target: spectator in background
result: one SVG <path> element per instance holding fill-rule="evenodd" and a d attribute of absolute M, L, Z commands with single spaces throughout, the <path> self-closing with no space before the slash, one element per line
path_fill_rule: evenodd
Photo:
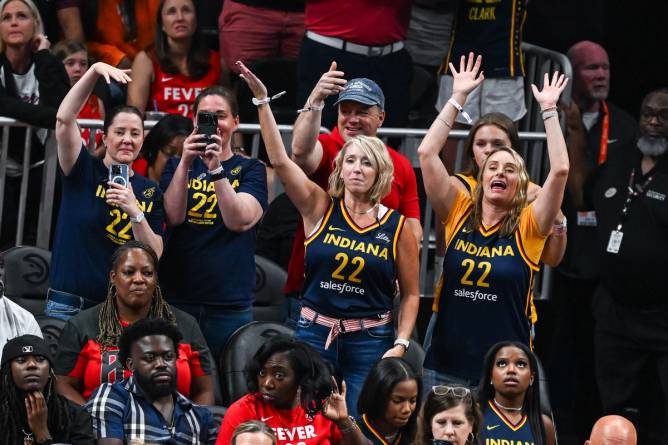
<path fill-rule="evenodd" d="M 251 159 L 232 153 L 231 138 L 239 124 L 238 105 L 233 94 L 222 86 L 206 88 L 194 101 L 193 122 L 196 126 L 197 112 L 212 112 L 217 120 L 217 129 L 208 142 L 204 135 L 193 132 L 184 140 L 182 156 L 168 161 L 161 178 L 161 187 L 165 192 L 166 222 L 172 231 L 160 267 L 161 278 L 167 301 L 196 317 L 215 358 L 220 355 L 229 337 L 240 327 L 252 321 L 252 304 L 254 300 L 256 227 L 267 205 L 267 179 L 265 166 L 256 159 Z"/>
<path fill-rule="evenodd" d="M 639 137 L 635 143 L 619 149 L 619 156 L 611 157 L 587 178 L 586 199 L 591 202 L 596 213 L 597 229 L 597 260 L 600 265 L 600 280 L 594 295 L 593 308 L 595 323 L 594 345 L 596 378 L 605 414 L 621 414 L 633 421 L 642 437 L 646 419 L 655 415 L 663 429 L 662 443 L 668 443 L 668 329 L 668 302 L 666 298 L 665 273 L 668 268 L 668 257 L 665 253 L 668 248 L 668 171 L 668 87 L 650 92 L 642 101 L 639 124 Z M 639 389 L 658 392 L 664 408 L 662 414 L 654 413 L 657 408 L 636 399 Z M 584 174 L 587 168 L 584 152 L 572 157 L 573 167 L 577 174 Z M 644 378 L 646 369 L 651 369 L 659 384 Z"/>
<path fill-rule="evenodd" d="M 0 430 L 3 436 L 1 443 L 10 445 L 21 444 L 27 445 L 32 444 L 67 443 L 73 445 L 91 445 L 95 443 L 89 414 L 80 406 L 68 400 L 54 391 L 55 377 L 52 368 L 52 357 L 48 345 L 42 338 L 32 335 L 22 335 L 7 342 L 3 347 L 0 371 Z"/>
<path fill-rule="evenodd" d="M 357 135 L 376 136 L 378 129 L 385 123 L 385 96 L 379 85 L 369 78 L 354 79 L 349 82 L 343 78 L 344 72 L 337 70 L 337 62 L 332 62 L 329 71 L 324 73 L 313 89 L 295 123 L 292 144 L 292 155 L 294 160 L 311 179 L 322 188 L 327 188 L 329 177 L 334 170 L 334 160 L 346 142 Z M 420 211 L 415 174 L 409 161 L 395 150 L 386 146 L 393 164 L 394 176 L 389 193 L 381 199 L 381 203 L 389 208 L 394 209 L 406 217 L 406 223 L 419 244 L 422 237 L 422 228 L 420 224 Z M 284 290 L 291 303 L 290 317 L 296 322 L 299 317 L 299 300 L 304 283 L 304 227 L 300 221 L 297 227 L 292 253 L 288 270 L 288 278 Z M 339 94 L 336 104 L 338 111 L 337 125 L 329 135 L 319 133 L 325 101 L 329 96 Z"/>
<path fill-rule="evenodd" d="M 199 327 L 191 316 L 167 304 L 163 298 L 157 279 L 157 267 L 158 259 L 154 251 L 145 244 L 135 241 L 129 241 L 114 252 L 109 282 L 109 291 L 104 302 L 78 314 L 68 321 L 61 336 L 54 368 L 58 378 L 56 385 L 58 391 L 76 403 L 83 404 L 102 383 L 112 383 L 128 378 L 131 374 L 118 359 L 119 351 L 119 338 L 123 328 L 143 319 L 161 318 L 177 324 L 185 338 L 179 345 L 176 361 L 178 391 L 201 405 L 214 404 L 211 356 Z"/>
<path fill-rule="evenodd" d="M 34 316 L 29 312 L 9 299 L 4 294 L 4 284 L 0 279 L 0 347 L 3 347 L 7 341 L 15 337 L 26 334 L 34 335 L 42 338 L 42 332 Z M 2 354 L 0 355 L 1 360 Z"/>
<path fill-rule="evenodd" d="M 592 424 L 601 414 L 594 373 L 594 322 L 591 305 L 600 272 L 596 242 L 596 214 L 583 198 L 587 173 L 627 150 L 633 151 L 639 124 L 629 115 L 607 99 L 610 87 L 610 61 L 604 48 L 594 42 L 582 41 L 573 45 L 568 52 L 574 75 L 571 102 L 559 104 L 565 112 L 567 143 L 572 164 L 581 161 L 584 168 L 570 171 L 562 209 L 568 221 L 567 248 L 563 261 L 554 275 L 554 335 L 550 336 L 550 354 L 545 361 L 546 368 L 551 376 L 552 402 L 557 414 L 557 421 L 564 431 L 574 428 L 580 441 L 586 438 Z M 564 353 L 573 355 L 573 359 L 566 364 L 563 360 Z"/>
<path fill-rule="evenodd" d="M 198 27 L 195 3 L 193 0 L 161 0 L 158 11 L 155 40 L 153 46 L 137 54 L 132 65 L 132 75 L 133 81 L 128 87 L 127 103 L 136 107 L 141 111 L 149 110 L 181 115 L 185 117 L 192 117 L 191 105 L 203 89 L 220 83 L 220 58 L 217 52 L 208 50 Z"/>
<path fill-rule="evenodd" d="M 238 425 L 234 432 L 230 441 L 230 445 L 276 445 L 276 436 L 273 429 L 268 426 L 263 422 L 259 420 L 249 420 Z"/>
<path fill-rule="evenodd" d="M 620 416 L 613 415 L 600 418 L 593 426 L 589 439 L 585 441 L 585 445 L 636 445 L 637 441 L 637 435 L 636 430 L 632 423 L 625 418 Z"/>
<path fill-rule="evenodd" d="M 133 107 L 125 106 L 111 110 L 105 117 L 103 143 L 107 146 L 103 160 L 95 158 L 82 147 L 80 130 L 75 120 L 99 78 L 124 82 L 131 81 L 126 72 L 99 62 L 94 64 L 72 88 L 58 110 L 56 136 L 58 143 L 58 159 L 62 175 L 63 193 L 56 229 L 49 280 L 51 286 L 47 296 L 46 314 L 66 320 L 80 311 L 104 300 L 107 290 L 110 259 L 117 247 L 132 239 L 147 243 L 159 256 L 163 249 L 162 231 L 163 227 L 162 193 L 155 183 L 132 171 L 131 165 L 138 155 L 143 141 L 144 131 L 141 113 Z M 117 173 L 127 168 L 127 186 L 110 180 L 111 164 L 118 164 Z"/>
<path fill-rule="evenodd" d="M 154 181 L 159 182 L 163 171 L 169 159 L 177 156 L 181 156 L 185 138 L 193 132 L 193 121 L 180 115 L 173 114 L 162 117 L 153 127 L 146 136 L 142 145 L 139 158 L 133 163 L 133 169 L 142 175 Z"/>
<path fill-rule="evenodd" d="M 61 40 L 52 49 L 53 54 L 61 60 L 69 77 L 71 87 L 79 81 L 83 75 L 88 69 L 89 65 L 88 54 L 86 46 L 80 42 L 72 40 Z M 91 119 L 104 120 L 104 105 L 101 99 L 92 93 L 78 116 L 79 119 Z M 102 142 L 102 132 L 95 130 L 95 135 L 93 140 L 94 144 L 90 146 L 91 138 L 91 128 L 84 128 L 81 130 L 82 140 L 88 150 L 93 152 Z"/>
<path fill-rule="evenodd" d="M 384 124 L 389 127 L 404 127 L 407 121 L 409 108 L 409 86 L 412 75 L 412 61 L 404 46 L 410 15 L 410 0 L 387 0 L 380 3 L 375 0 L 307 0 L 305 12 L 305 33 L 298 62 L 298 103 L 305 103 L 309 98 L 313 99 L 310 87 L 318 82 L 321 70 L 335 60 L 338 64 L 338 69 L 344 72 L 347 78 L 370 78 L 375 80 L 385 92 L 387 117 Z M 331 128 L 336 121 L 336 109 L 331 106 L 332 102 L 328 100 L 325 107 L 318 116 L 326 127 Z M 327 95 L 318 100 L 324 102 Z"/>
<path fill-rule="evenodd" d="M 524 93 L 524 70 L 521 51 L 522 31 L 526 17 L 526 8 L 527 0 L 501 0 L 491 3 L 481 3 L 475 0 L 457 0 L 457 13 L 451 39 L 450 50 L 441 67 L 440 87 L 436 108 L 441 111 L 453 93 L 453 76 L 448 64 L 452 61 L 457 62 L 461 56 L 466 56 L 471 52 L 483 55 L 483 64 L 481 68 L 486 80 L 468 98 L 466 104 L 462 104 L 472 121 L 476 121 L 484 114 L 491 112 L 501 112 L 516 122 L 520 120 L 526 112 Z M 456 119 L 456 123 L 471 125 L 462 112 Z"/>
<path fill-rule="evenodd" d="M 240 60 L 247 64 L 251 64 L 259 59 L 274 57 L 279 57 L 296 60 L 299 54 L 300 46 L 304 33 L 304 6 L 305 0 L 228 0 L 223 3 L 223 8 L 218 21 L 221 57 L 224 69 L 239 74 L 235 62 Z"/>
<path fill-rule="evenodd" d="M 216 437 L 216 428 L 210 411 L 205 407 L 195 404 L 177 390 L 177 360 L 179 347 L 182 337 L 177 326 L 170 321 L 162 319 L 145 319 L 136 322 L 124 329 L 120 337 L 118 358 L 123 366 L 134 374 L 129 379 L 112 384 L 106 383 L 99 387 L 85 406 L 93 420 L 93 431 L 99 443 L 119 444 L 139 441 L 143 443 L 202 444 L 214 445 Z"/>
<path fill-rule="evenodd" d="M 435 441 L 447 441 L 454 445 L 478 445 L 482 421 L 482 417 L 474 395 L 469 388 L 461 386 L 432 386 L 429 390 L 424 403 L 420 410 L 417 436 L 414 445 L 431 445 L 440 443 Z"/>
<path fill-rule="evenodd" d="M 42 20 L 34 3 L 30 0 L 1 0 L 0 5 L 0 107 L 0 115 L 16 119 L 38 128 L 31 129 L 11 128 L 6 164 L 0 167 L 6 169 L 7 176 L 3 193 L 5 197 L 3 206 L 0 251 L 12 245 L 18 222 L 19 197 L 24 155 L 24 141 L 27 130 L 33 132 L 30 162 L 37 165 L 44 159 L 44 144 L 48 135 L 47 129 L 54 128 L 57 108 L 67 93 L 69 82 L 61 62 L 49 52 L 50 43 L 44 34 Z M 23 244 L 35 244 L 42 171 L 41 165 L 31 168 L 27 193 L 26 220 Z"/>

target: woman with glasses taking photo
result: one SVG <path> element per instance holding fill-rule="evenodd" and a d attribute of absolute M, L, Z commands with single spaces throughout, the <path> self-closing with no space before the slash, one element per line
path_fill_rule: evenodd
<path fill-rule="evenodd" d="M 488 351 L 484 359 L 483 374 L 479 390 L 479 403 L 484 415 L 483 420 L 482 439 L 495 443 L 532 443 L 536 445 L 554 445 L 555 441 L 554 427 L 550 418 L 541 413 L 540 391 L 538 387 L 539 371 L 536 357 L 527 346 L 519 342 L 498 342 Z"/>
<path fill-rule="evenodd" d="M 415 445 L 467 445 L 480 444 L 479 440 L 482 417 L 473 393 L 465 386 L 433 386 L 428 393 L 420 414 Z"/>

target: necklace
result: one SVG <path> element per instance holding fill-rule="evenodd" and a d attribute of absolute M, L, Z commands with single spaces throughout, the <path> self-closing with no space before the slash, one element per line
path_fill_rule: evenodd
<path fill-rule="evenodd" d="M 24 435 L 24 437 L 23 441 L 24 445 L 31 445 L 34 443 L 33 434 L 32 432 L 26 432 L 21 426 L 21 430 Z"/>
<path fill-rule="evenodd" d="M 344 201 L 344 204 L 347 210 L 350 212 L 354 214 L 361 215 L 365 215 L 371 213 L 372 211 L 378 207 L 378 203 L 375 204 L 367 210 L 363 211 L 358 211 L 352 210 Z"/>
<path fill-rule="evenodd" d="M 507 407 L 503 405 L 496 401 L 495 397 L 493 400 L 493 401 L 496 406 L 504 410 L 516 412 L 521 412 L 523 408 L 524 407 Z"/>

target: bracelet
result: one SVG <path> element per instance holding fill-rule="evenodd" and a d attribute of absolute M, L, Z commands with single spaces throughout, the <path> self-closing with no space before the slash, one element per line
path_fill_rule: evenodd
<path fill-rule="evenodd" d="M 273 100 L 277 99 L 286 94 L 286 91 L 281 91 L 283 92 L 278 93 L 273 96 L 269 97 L 266 97 L 262 99 L 258 99 L 254 97 L 252 99 L 252 103 L 257 106 L 267 104 Z"/>
<path fill-rule="evenodd" d="M 358 428 L 356 420 L 353 416 L 348 416 L 349 421 L 350 419 L 351 425 L 348 427 L 343 429 L 339 428 L 340 432 L 344 435 L 346 435 L 352 432 L 356 429 Z"/>
<path fill-rule="evenodd" d="M 564 217 L 563 221 L 559 224 L 554 224 L 553 227 L 553 232 L 557 234 L 563 234 L 567 232 L 567 220 L 565 216 Z"/>
<path fill-rule="evenodd" d="M 210 180 L 212 181 L 216 181 L 225 178 L 225 170 L 222 164 L 222 162 L 217 168 L 211 171 L 207 171 L 210 176 Z"/>
<path fill-rule="evenodd" d="M 437 115 L 437 120 L 438 120 L 450 129 L 452 130 L 452 125 L 450 124 L 443 118 L 439 115 L 438 117 Z"/>
<path fill-rule="evenodd" d="M 307 106 L 304 108 L 299 109 L 298 108 L 297 113 L 299 113 L 314 111 L 320 111 L 324 109 L 324 104 L 319 106 L 312 105 L 310 101 L 310 98 L 307 98 Z"/>
<path fill-rule="evenodd" d="M 467 112 L 463 110 L 463 108 L 455 99 L 451 97 L 448 101 L 448 103 L 449 103 L 455 107 L 462 115 L 466 120 L 468 124 L 472 124 L 474 122 L 473 121 L 470 116 Z"/>
<path fill-rule="evenodd" d="M 544 112 L 552 110 L 556 110 L 558 109 L 556 105 L 554 106 L 548 107 L 544 109 L 541 110 L 541 112 Z"/>
<path fill-rule="evenodd" d="M 554 117 L 558 117 L 558 112 L 555 110 L 550 110 L 546 111 L 543 111 L 542 113 L 542 117 L 544 121 L 550 118 Z"/>

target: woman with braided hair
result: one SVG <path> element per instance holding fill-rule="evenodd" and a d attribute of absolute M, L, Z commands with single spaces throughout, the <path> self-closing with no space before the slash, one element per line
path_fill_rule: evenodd
<path fill-rule="evenodd" d="M 57 443 L 68 443 L 72 445 L 91 445 L 95 443 L 90 416 L 85 410 L 55 392 L 55 375 L 53 371 L 51 353 L 48 346 L 44 340 L 34 335 L 23 335 L 12 339 L 5 344 L 2 353 L 2 360 L 0 371 L 0 445 L 33 445 Z"/>
<path fill-rule="evenodd" d="M 72 401 L 82 404 L 101 383 L 111 383 L 129 376 L 129 371 L 125 370 L 118 359 L 118 343 L 122 329 L 137 320 L 145 318 L 161 318 L 169 320 L 177 324 L 184 338 L 179 347 L 179 356 L 177 360 L 177 389 L 196 403 L 204 405 L 213 405 L 213 381 L 211 377 L 211 355 L 199 327 L 191 316 L 169 305 L 164 299 L 157 281 L 157 254 L 147 245 L 136 240 L 128 242 L 116 250 L 112 257 L 107 298 L 104 302 L 81 312 L 67 322 L 62 334 L 55 362 L 55 370 L 58 377 L 57 390 Z"/>

